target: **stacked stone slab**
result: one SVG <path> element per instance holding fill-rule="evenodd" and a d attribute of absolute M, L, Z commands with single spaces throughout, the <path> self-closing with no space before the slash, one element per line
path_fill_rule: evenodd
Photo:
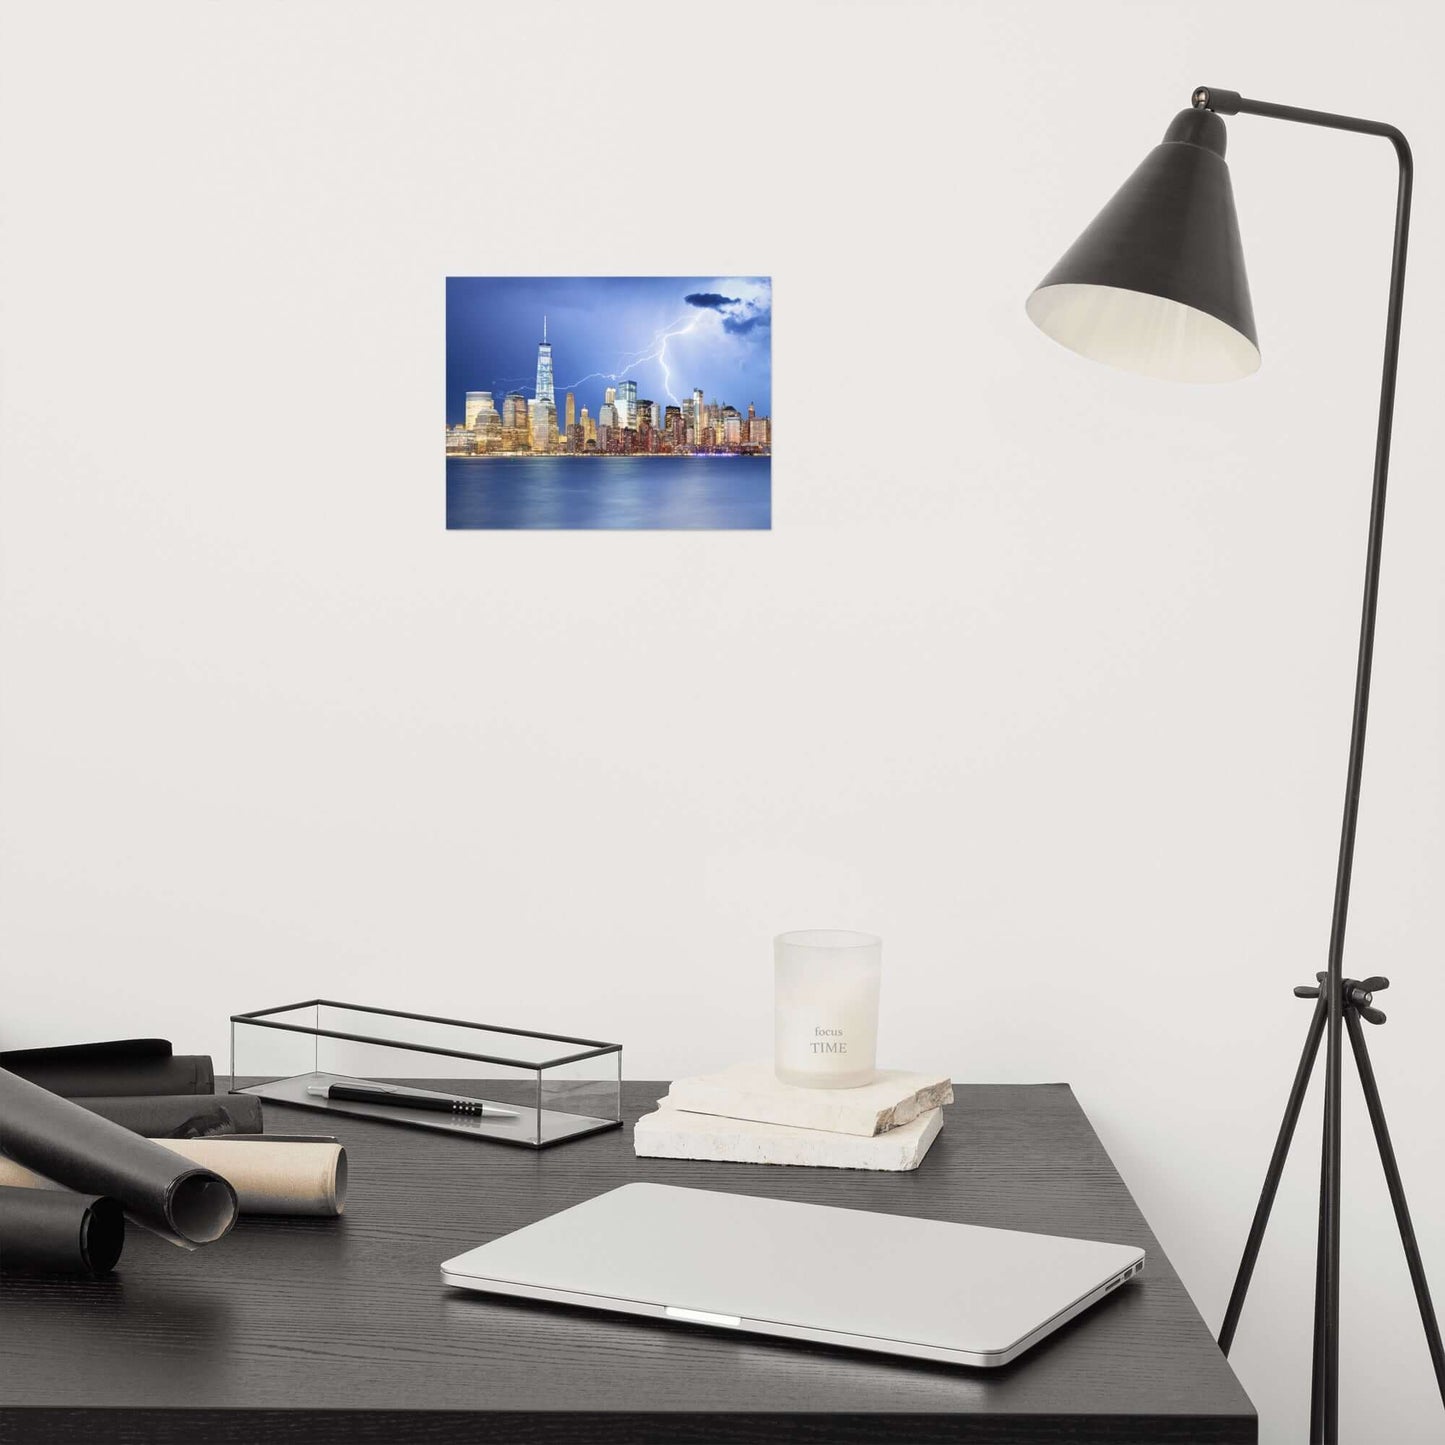
<path fill-rule="evenodd" d="M 952 1102 L 952 1086 L 947 1076 L 894 1070 L 881 1071 L 871 1084 L 848 1090 L 805 1089 L 780 1083 L 767 1062 L 741 1064 L 715 1074 L 677 1080 L 654 1112 L 643 1117 L 634 1128 L 634 1152 L 643 1157 L 901 1171 L 917 1168 L 942 1127 L 942 1106 Z"/>

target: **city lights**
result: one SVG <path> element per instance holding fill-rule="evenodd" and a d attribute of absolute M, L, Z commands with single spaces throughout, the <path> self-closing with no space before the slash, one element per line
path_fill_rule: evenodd
<path fill-rule="evenodd" d="M 771 418 L 758 414 L 750 401 L 744 411 L 729 403 L 706 399 L 700 387 L 678 402 L 661 403 L 639 395 L 636 380 L 621 379 L 605 388 L 594 416 L 575 388 L 565 391 L 560 426 L 552 354 L 545 316 L 536 358 L 536 379 L 531 398 L 516 389 L 505 394 L 499 407 L 492 391 L 466 391 L 464 422 L 446 429 L 446 451 L 449 456 L 514 455 L 635 456 L 640 455 L 771 455 Z"/>

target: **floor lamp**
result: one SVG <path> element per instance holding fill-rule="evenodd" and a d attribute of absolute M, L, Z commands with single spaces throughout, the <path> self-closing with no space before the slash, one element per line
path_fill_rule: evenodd
<path fill-rule="evenodd" d="M 1384 1023 L 1372 996 L 1388 985 L 1384 978 L 1353 980 L 1343 975 L 1343 954 L 1366 730 L 1413 175 L 1410 147 L 1399 130 L 1388 124 L 1254 100 L 1211 87 L 1199 87 L 1149 155 L 1028 298 L 1027 314 L 1045 333 L 1079 354 L 1149 376 L 1203 382 L 1240 379 L 1258 368 L 1260 356 L 1227 164 L 1225 115 L 1247 114 L 1382 137 L 1395 148 L 1399 178 L 1353 714 L 1327 969 L 1295 994 L 1317 1002 L 1220 1334 L 1221 1349 L 1230 1348 L 1321 1039 L 1326 1040 L 1326 1073 L 1314 1330 L 1311 1443 L 1335 1445 L 1338 1440 L 1342 1041 L 1349 1040 L 1368 1107 L 1441 1395 L 1445 1400 L 1445 1353 L 1360 1022 Z"/>

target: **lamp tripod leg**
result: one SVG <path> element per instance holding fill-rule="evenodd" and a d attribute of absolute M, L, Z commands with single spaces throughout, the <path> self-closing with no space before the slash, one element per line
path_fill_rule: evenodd
<path fill-rule="evenodd" d="M 1358 1014 L 1352 1008 L 1345 1011 L 1345 1021 L 1381 1160 L 1441 1397 L 1445 1403 L 1445 1352 L 1399 1170 Z"/>
<path fill-rule="evenodd" d="M 1330 1148 L 1329 1084 L 1327 1079 L 1326 1088 L 1320 1172 L 1320 1218 L 1317 1241 L 1316 1280 L 1314 1302 L 1311 1388 L 1310 1445 L 1323 1445 L 1325 1438 L 1325 1415 L 1327 1320 L 1326 1262 L 1329 1243 L 1326 1209 L 1329 1187 Z"/>
<path fill-rule="evenodd" d="M 1371 1005 L 1374 991 L 1388 987 L 1387 979 L 1342 980 L 1337 991 L 1330 988 L 1327 974 L 1320 973 L 1317 988 L 1295 988 L 1296 997 L 1315 997 L 1316 1004 L 1219 1336 L 1220 1349 L 1229 1354 L 1318 1052 L 1328 1027 L 1331 1031 L 1331 1056 L 1325 1082 L 1313 1330 L 1310 1445 L 1338 1445 L 1338 1269 L 1340 1180 L 1339 1127 L 1343 1065 L 1339 1047 L 1341 1033 L 1348 1035 L 1384 1171 L 1441 1398 L 1445 1403 L 1445 1350 L 1361 1023 L 1362 1014 L 1371 1023 L 1382 1024 L 1386 1017 Z"/>
<path fill-rule="evenodd" d="M 1327 983 L 1324 987 L 1331 993 L 1331 1008 L 1326 1032 L 1325 1149 L 1324 1190 L 1321 1202 L 1321 1270 L 1319 1286 L 1325 1297 L 1323 1331 L 1322 1445 L 1339 1445 L 1340 1311 L 1341 1216 L 1342 1210 L 1342 1142 L 1343 1016 L 1351 1011 L 1344 1006 L 1343 986 L 1332 990 Z"/>
<path fill-rule="evenodd" d="M 1231 1348 L 1301 1109 L 1324 1030 L 1327 1013 L 1327 1001 L 1322 990 L 1311 1022 L 1259 1199 L 1218 1338 L 1219 1347 L 1227 1356 Z"/>

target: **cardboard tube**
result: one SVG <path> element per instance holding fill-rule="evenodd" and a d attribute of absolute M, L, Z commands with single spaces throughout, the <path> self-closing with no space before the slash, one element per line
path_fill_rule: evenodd
<path fill-rule="evenodd" d="M 235 1189 L 242 1214 L 338 1216 L 344 1212 L 348 1172 L 346 1151 L 340 1144 L 289 1140 L 279 1136 L 264 1140 L 237 1139 L 219 1136 L 210 1138 L 168 1139 L 156 1142 L 227 1179 Z"/>
<path fill-rule="evenodd" d="M 332 1217 L 343 1213 L 347 1183 L 347 1162 L 344 1148 L 335 1142 L 294 1141 L 285 1139 L 241 1140 L 220 1138 L 166 1139 L 152 1141 L 225 1179 L 235 1191 L 240 1213 Z M 0 1155 L 0 1187 L 57 1190 L 65 1188 L 37 1172 Z"/>

